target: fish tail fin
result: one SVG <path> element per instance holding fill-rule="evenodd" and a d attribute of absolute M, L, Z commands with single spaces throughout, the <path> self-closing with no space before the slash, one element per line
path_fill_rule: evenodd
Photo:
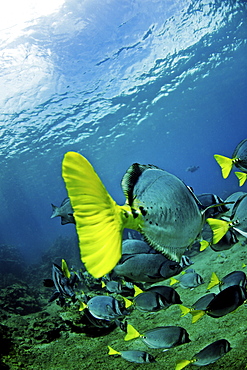
<path fill-rule="evenodd" d="M 108 351 L 109 349 L 108 355 L 120 355 L 121 353 L 113 349 L 112 347 L 108 346 Z"/>
<path fill-rule="evenodd" d="M 59 207 L 58 207 L 51 203 L 52 209 L 52 214 L 50 218 L 54 218 L 59 216 L 58 212 L 57 211 Z"/>
<path fill-rule="evenodd" d="M 217 244 L 227 232 L 229 230 L 230 224 L 229 222 L 222 220 L 210 218 L 209 217 L 206 221 L 210 226 L 212 230 L 213 234 L 213 244 Z"/>
<path fill-rule="evenodd" d="M 170 285 L 173 285 L 179 282 L 179 280 L 172 277 L 170 279 Z"/>
<path fill-rule="evenodd" d="M 133 302 L 126 298 L 127 297 L 122 297 L 124 300 L 125 304 L 125 308 L 128 308 L 133 305 Z"/>
<path fill-rule="evenodd" d="M 207 288 L 208 290 L 217 285 L 221 282 L 220 281 L 215 272 L 213 272 L 209 283 Z"/>
<path fill-rule="evenodd" d="M 62 164 L 62 174 L 68 193 L 73 210 L 79 242 L 79 247 L 82 261 L 90 274 L 97 278 L 101 277 L 113 269 L 121 257 L 121 252 L 122 232 L 125 227 L 139 230 L 139 225 L 142 220 L 143 215 L 137 213 L 133 214 L 129 205 L 118 206 L 107 191 L 91 164 L 82 156 L 78 153 L 74 152 L 67 152 L 64 156 Z"/>
<path fill-rule="evenodd" d="M 125 341 L 127 341 L 140 337 L 141 335 L 131 324 L 127 324 L 127 333 L 124 338 Z"/>
<path fill-rule="evenodd" d="M 208 241 L 204 240 L 203 239 L 200 243 L 200 251 L 204 251 L 210 244 Z"/>
<path fill-rule="evenodd" d="M 189 313 L 190 311 L 191 313 L 191 309 L 185 306 L 181 305 L 179 305 L 181 312 L 181 317 L 182 317 Z"/>
<path fill-rule="evenodd" d="M 239 180 L 239 186 L 245 185 L 244 184 L 247 179 L 247 173 L 237 172 L 235 172 L 235 174 Z"/>
<path fill-rule="evenodd" d="M 181 370 L 190 364 L 192 361 L 188 360 L 182 360 L 176 363 L 176 365 L 175 370 Z"/>
<path fill-rule="evenodd" d="M 134 285 L 134 293 L 135 291 L 134 296 L 135 297 L 140 294 L 143 293 L 143 290 L 138 287 L 139 286 Z"/>
<path fill-rule="evenodd" d="M 63 258 L 62 261 L 61 269 L 62 269 L 64 275 L 68 278 L 70 278 L 71 275 L 66 262 Z"/>
<path fill-rule="evenodd" d="M 202 310 L 191 310 L 190 312 L 192 316 L 192 323 L 195 323 L 196 322 L 202 317 L 206 314 L 206 312 Z"/>
<path fill-rule="evenodd" d="M 84 302 L 80 301 L 80 304 L 79 311 L 83 311 L 86 307 L 87 309 L 87 306 Z"/>
<path fill-rule="evenodd" d="M 217 162 L 220 166 L 222 171 L 222 175 L 225 180 L 229 175 L 233 166 L 233 160 L 230 158 L 220 155 L 215 154 L 214 157 Z"/>

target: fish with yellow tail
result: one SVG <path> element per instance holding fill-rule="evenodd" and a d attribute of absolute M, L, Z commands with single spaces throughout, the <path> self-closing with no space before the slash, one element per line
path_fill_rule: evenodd
<path fill-rule="evenodd" d="M 247 139 L 244 139 L 238 144 L 233 153 L 232 158 L 229 158 L 221 155 L 215 154 L 214 157 L 217 162 L 220 166 L 222 171 L 222 174 L 223 178 L 227 178 L 229 175 L 234 165 L 238 168 L 244 172 L 235 172 L 235 173 L 239 180 L 239 185 L 242 186 L 245 182 L 247 178 Z"/>
<path fill-rule="evenodd" d="M 90 274 L 97 278 L 101 277 L 110 271 L 115 267 L 121 256 L 122 233 L 124 228 L 134 229 L 142 233 L 146 241 L 155 249 L 174 261 L 179 262 L 186 248 L 190 246 L 200 234 L 204 220 L 204 215 L 199 208 L 197 199 L 191 190 L 177 177 L 153 165 L 141 165 L 137 163 L 130 166 L 122 180 L 122 188 L 126 198 L 126 203 L 121 206 L 117 205 L 107 191 L 91 164 L 81 155 L 75 152 L 67 152 L 64 157 L 62 165 L 62 173 L 73 210 L 79 242 L 81 258 L 86 268 Z"/>
<path fill-rule="evenodd" d="M 198 366 L 205 366 L 215 362 L 231 350 L 231 348 L 230 344 L 227 340 L 223 339 L 220 339 L 208 345 L 202 349 L 202 350 L 195 354 L 191 360 L 184 360 L 177 362 L 177 364 L 175 368 L 175 370 L 181 370 L 190 364 Z"/>
<path fill-rule="evenodd" d="M 120 356 L 124 359 L 130 362 L 137 363 L 151 363 L 155 362 L 155 358 L 151 355 L 144 351 L 136 350 L 116 351 L 116 350 L 109 346 L 108 345 L 108 350 L 109 350 L 108 354 L 111 355 L 116 355 Z"/>
<path fill-rule="evenodd" d="M 205 315 L 207 315 L 214 318 L 218 318 L 226 315 L 229 313 L 235 311 L 239 307 L 246 301 L 247 297 L 246 290 L 241 286 L 237 285 L 233 285 L 228 287 L 217 294 L 209 303 L 207 307 L 203 310 L 191 310 L 190 313 L 192 316 L 192 323 L 194 323 L 198 320 Z"/>
<path fill-rule="evenodd" d="M 233 207 L 229 219 L 225 220 L 226 219 L 218 219 L 208 218 L 206 221 L 210 226 L 213 232 L 213 244 L 217 244 L 222 238 L 229 230 L 230 228 L 238 235 L 247 238 L 247 215 L 246 211 L 247 205 L 247 194 L 245 193 L 238 198 Z"/>
<path fill-rule="evenodd" d="M 127 333 L 124 340 L 127 341 L 137 338 L 141 338 L 142 341 L 150 348 L 162 349 L 167 349 L 190 342 L 189 336 L 187 332 L 184 328 L 177 326 L 163 326 L 148 330 L 144 334 L 140 334 L 131 324 L 127 324 Z"/>

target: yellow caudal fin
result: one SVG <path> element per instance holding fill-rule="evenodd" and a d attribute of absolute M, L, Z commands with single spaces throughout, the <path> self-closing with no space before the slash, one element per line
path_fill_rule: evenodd
<path fill-rule="evenodd" d="M 127 308 L 133 305 L 133 302 L 126 298 L 127 297 L 122 297 L 124 300 L 125 304 L 125 308 Z"/>
<path fill-rule="evenodd" d="M 206 312 L 202 310 L 191 310 L 190 312 L 192 316 L 192 323 L 195 323 L 196 322 L 202 317 L 206 314 Z"/>
<path fill-rule="evenodd" d="M 181 317 L 182 317 L 189 313 L 190 311 L 191 313 L 191 309 L 185 306 L 181 305 L 179 305 L 179 306 L 181 310 Z"/>
<path fill-rule="evenodd" d="M 121 353 L 113 349 L 112 347 L 108 346 L 108 351 L 109 349 L 108 355 L 121 355 Z"/>
<path fill-rule="evenodd" d="M 139 286 L 134 285 L 134 293 L 135 291 L 134 296 L 135 297 L 140 294 L 143 293 L 143 290 L 138 287 Z"/>
<path fill-rule="evenodd" d="M 242 186 L 245 182 L 247 178 L 247 173 L 237 172 L 235 172 L 235 174 L 239 180 L 239 186 Z"/>
<path fill-rule="evenodd" d="M 208 290 L 217 285 L 221 282 L 220 281 L 215 272 L 213 272 L 209 283 L 207 288 Z"/>
<path fill-rule="evenodd" d="M 80 304 L 79 311 L 83 311 L 86 307 L 87 309 L 87 306 L 84 302 L 80 301 Z"/>
<path fill-rule="evenodd" d="M 170 285 L 173 285 L 179 282 L 179 280 L 172 277 L 170 279 Z"/>
<path fill-rule="evenodd" d="M 184 360 L 180 360 L 182 361 L 177 362 L 175 369 L 176 370 L 181 370 L 187 366 L 192 362 L 194 361 Z"/>
<path fill-rule="evenodd" d="M 222 175 L 225 180 L 229 175 L 233 166 L 233 160 L 230 158 L 225 157 L 225 156 L 215 154 L 214 157 L 217 162 L 220 166 L 222 171 Z"/>
<path fill-rule="evenodd" d="M 217 244 L 227 232 L 229 230 L 230 224 L 229 222 L 222 220 L 210 218 L 209 217 L 206 221 L 210 226 L 212 230 L 213 234 L 213 239 L 212 243 L 215 244 Z"/>
<path fill-rule="evenodd" d="M 82 261 L 90 274 L 97 278 L 101 277 L 113 269 L 121 257 L 121 247 L 123 227 L 132 228 L 138 230 L 142 219 L 141 212 L 135 219 L 128 205 L 118 206 L 109 194 L 92 166 L 86 159 L 78 153 L 74 152 L 67 152 L 64 157 L 62 164 L 62 174 L 74 213 L 73 214 L 76 224 L 76 228 L 79 240 L 79 247 Z"/>
<path fill-rule="evenodd" d="M 204 240 L 203 239 L 200 243 L 200 251 L 204 251 L 210 244 L 208 241 Z"/>
<path fill-rule="evenodd" d="M 127 333 L 124 338 L 125 341 L 127 341 L 140 337 L 141 335 L 131 324 L 127 324 Z"/>
<path fill-rule="evenodd" d="M 71 275 L 66 262 L 63 258 L 62 261 L 62 263 L 61 268 L 63 272 L 64 276 L 67 276 L 65 277 L 70 278 Z"/>

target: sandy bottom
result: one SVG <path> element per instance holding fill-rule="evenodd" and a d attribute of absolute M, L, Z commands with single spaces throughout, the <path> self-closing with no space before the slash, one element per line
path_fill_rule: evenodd
<path fill-rule="evenodd" d="M 158 349 L 149 349 L 139 338 L 128 342 L 124 342 L 124 332 L 117 328 L 110 332 L 99 336 L 93 337 L 82 331 L 72 329 L 66 324 L 70 313 L 67 313 L 53 302 L 46 306 L 45 311 L 52 317 L 58 319 L 67 326 L 67 330 L 62 330 L 57 338 L 48 343 L 38 343 L 32 340 L 33 331 L 24 331 L 29 338 L 18 335 L 18 327 L 24 319 L 25 324 L 34 327 L 34 322 L 38 323 L 42 313 L 37 313 L 22 317 L 15 315 L 15 321 L 13 317 L 1 322 L 10 326 L 9 320 L 12 320 L 12 325 L 16 325 L 15 343 L 17 344 L 14 350 L 7 356 L 3 357 L 4 363 L 8 365 L 11 370 L 19 369 L 36 370 L 46 369 L 53 370 L 105 369 L 109 370 L 136 369 L 142 366 L 151 369 L 175 369 L 176 361 L 184 359 L 192 359 L 193 355 L 212 342 L 219 339 L 227 339 L 233 349 L 214 364 L 208 365 L 206 369 L 224 369 L 239 370 L 246 369 L 247 357 L 247 327 L 246 323 L 247 313 L 246 305 L 242 305 L 234 312 L 218 319 L 205 316 L 193 325 L 189 314 L 182 318 L 179 306 L 175 305 L 156 313 L 143 313 L 135 309 L 129 316 L 128 321 L 141 333 L 158 326 L 169 325 L 176 325 L 184 327 L 189 333 L 191 342 L 164 352 Z M 209 248 L 192 259 L 194 263 L 193 267 L 203 278 L 206 283 L 192 290 L 179 287 L 176 288 L 185 306 L 189 306 L 206 293 L 212 272 L 216 272 L 220 279 L 232 271 L 239 270 L 246 271 L 247 267 L 242 266 L 247 263 L 246 247 L 238 243 L 228 251 L 214 252 Z M 156 359 L 156 363 L 144 364 L 136 364 L 128 362 L 119 356 L 109 356 L 107 346 L 109 345 L 118 351 L 134 349 L 143 350 L 153 355 Z M 219 293 L 218 286 L 210 290 Z M 195 369 L 195 365 L 189 365 L 186 369 Z M 166 280 L 164 285 L 169 285 L 170 280 Z M 49 329 L 45 326 L 44 331 Z"/>

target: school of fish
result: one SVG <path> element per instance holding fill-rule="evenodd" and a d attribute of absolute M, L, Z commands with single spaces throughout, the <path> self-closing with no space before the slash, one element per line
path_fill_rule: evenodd
<path fill-rule="evenodd" d="M 176 290 L 177 284 L 184 289 L 193 289 L 206 282 L 195 270 L 187 267 L 193 263 L 190 258 L 209 247 L 214 251 L 226 250 L 247 237 L 247 193 L 243 192 L 234 193 L 224 201 L 216 195 L 207 193 L 196 196 L 191 188 L 187 186 L 177 177 L 153 165 L 132 164 L 126 172 L 121 183 L 126 202 L 121 206 L 114 201 L 87 159 L 77 152 L 67 152 L 64 157 L 62 165 L 62 175 L 69 195 L 59 207 L 52 205 L 53 211 L 52 218 L 60 216 L 62 224 L 75 223 L 83 269 L 71 272 L 63 259 L 61 267 L 53 263 L 52 279 L 46 279 L 44 285 L 56 288 L 49 302 L 58 299 L 63 306 L 66 300 L 79 303 L 79 309 L 85 316 L 90 324 L 99 328 L 118 328 L 125 333 L 125 342 L 139 337 L 148 348 L 167 349 L 191 342 L 188 332 L 181 326 L 167 326 L 151 327 L 142 334 L 130 324 L 131 313 L 134 309 L 144 312 L 155 312 L 166 309 L 175 304 L 180 306 L 182 318 L 190 312 L 193 324 L 205 315 L 216 319 L 231 313 L 247 301 L 247 279 L 244 271 L 232 271 L 220 279 L 213 271 L 207 290 L 219 284 L 219 293 L 208 293 L 200 298 L 190 307 L 185 306 Z M 225 338 L 208 344 L 191 358 L 179 360 L 175 368 L 179 370 L 188 365 L 204 366 L 215 362 L 231 350 L 231 345 Z M 214 156 L 222 171 L 223 178 L 227 178 L 234 165 L 243 172 L 236 172 L 241 187 L 247 179 L 247 138 L 238 144 L 231 158 L 218 155 Z M 124 351 L 108 346 L 109 355 L 119 356 L 128 361 L 136 363 L 144 363 L 155 362 L 155 357 L 144 351 Z M 123 240 L 123 229 L 131 229 L 138 232 L 138 238 L 132 237 Z M 170 285 L 154 285 L 170 278 Z M 120 295 L 120 300 L 113 296 Z"/>

